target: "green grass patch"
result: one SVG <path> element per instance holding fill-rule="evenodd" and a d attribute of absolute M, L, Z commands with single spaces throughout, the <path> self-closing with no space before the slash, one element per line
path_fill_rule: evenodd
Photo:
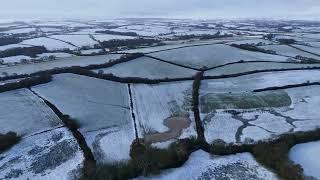
<path fill-rule="evenodd" d="M 205 95 L 200 98 L 201 110 L 202 113 L 208 113 L 213 111 L 217 109 L 247 109 L 258 108 L 275 107 L 279 107 L 290 106 L 291 102 L 291 98 L 289 96 L 286 92 L 282 90 L 276 91 L 271 91 L 255 93 L 250 92 L 236 93 L 214 93 Z"/>

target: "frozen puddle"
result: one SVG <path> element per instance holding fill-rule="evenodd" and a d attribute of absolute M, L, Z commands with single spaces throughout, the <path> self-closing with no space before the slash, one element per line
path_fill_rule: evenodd
<path fill-rule="evenodd" d="M 0 155 L 0 179 L 56 179 L 58 176 L 60 180 L 70 179 L 76 176 L 80 169 L 84 160 L 83 154 L 76 141 L 66 128 L 60 128 L 52 131 L 22 139 L 19 143 L 14 146 Z"/>
<path fill-rule="evenodd" d="M 320 162 L 318 158 L 317 159 L 320 149 L 320 141 L 315 141 L 317 142 L 313 142 L 301 144 L 295 146 L 290 150 L 289 155 L 290 159 L 296 163 L 301 165 L 304 170 L 304 174 L 307 176 L 313 176 L 317 179 L 320 179 Z"/>
<path fill-rule="evenodd" d="M 213 156 L 201 150 L 195 152 L 190 156 L 188 161 L 181 167 L 164 171 L 164 172 L 159 175 L 146 178 L 137 178 L 140 179 L 201 179 L 199 180 L 208 179 L 244 179 L 248 180 L 250 179 L 254 180 L 259 179 L 266 179 L 270 180 L 273 179 L 277 179 L 276 175 L 266 169 L 260 165 L 256 162 L 251 154 L 245 153 L 227 156 Z"/>

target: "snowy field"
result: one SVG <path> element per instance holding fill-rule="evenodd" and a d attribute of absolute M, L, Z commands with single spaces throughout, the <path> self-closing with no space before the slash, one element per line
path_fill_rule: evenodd
<path fill-rule="evenodd" d="M 49 50 L 69 49 L 73 50 L 77 48 L 77 47 L 71 45 L 67 43 L 57 40 L 51 39 L 44 37 L 41 37 L 37 38 L 25 40 L 22 42 L 20 43 L 23 44 L 34 46 L 42 46 L 46 47 Z"/>
<path fill-rule="evenodd" d="M 83 164 L 84 158 L 83 154 L 80 148 L 70 132 L 65 128 L 60 128 L 45 133 L 32 136 L 23 139 L 9 150 L 1 154 L 0 155 L 0 179 L 33 179 L 37 180 L 46 179 L 55 179 L 58 177 L 62 180 L 72 179 L 78 175 Z"/>
<path fill-rule="evenodd" d="M 156 60 L 152 58 L 145 57 L 141 57 L 130 61 L 130 62 L 123 63 L 112 66 L 113 67 L 103 69 L 95 70 L 95 72 L 103 71 L 106 74 L 112 73 L 116 76 L 121 77 L 136 77 L 154 79 L 174 78 L 191 77 L 197 73 L 197 71 L 177 66 L 167 63 Z"/>
<path fill-rule="evenodd" d="M 88 50 L 81 50 L 81 54 L 88 55 L 89 55 L 93 53 L 98 53 L 102 52 L 102 49 L 90 49 Z"/>
<path fill-rule="evenodd" d="M 28 47 L 32 47 L 30 45 L 16 44 L 10 44 L 8 45 L 0 46 L 0 51 L 2 51 L 14 48 L 19 48 Z"/>
<path fill-rule="evenodd" d="M 55 68 L 59 68 L 76 66 L 80 66 L 82 67 L 87 66 L 93 64 L 102 64 L 110 61 L 111 60 L 117 59 L 121 57 L 121 55 L 117 54 L 107 54 L 109 55 L 89 56 L 79 56 L 75 57 L 63 58 L 57 60 L 44 62 L 41 63 L 31 64 L 22 65 L 10 67 L 0 68 L 0 76 L 4 76 L 3 72 L 4 73 L 8 73 L 8 75 L 17 74 L 29 74 L 40 71 L 49 70 Z"/>
<path fill-rule="evenodd" d="M 313 47 L 320 48 L 320 41 L 318 42 L 305 42 L 306 44 Z"/>
<path fill-rule="evenodd" d="M 320 33 L 314 33 L 310 34 L 306 34 L 302 36 L 304 37 L 311 38 L 315 39 L 320 40 Z"/>
<path fill-rule="evenodd" d="M 295 57 L 299 55 L 305 57 L 316 59 L 320 59 L 320 56 L 316 56 L 312 54 L 302 51 L 299 50 L 289 46 L 285 45 L 270 45 L 266 46 L 262 46 L 261 48 L 268 50 L 272 50 L 276 52 L 277 54 L 287 56 Z M 319 50 L 320 52 L 320 49 Z"/>
<path fill-rule="evenodd" d="M 316 142 L 305 143 L 303 144 L 299 144 L 293 147 L 290 151 L 289 155 L 290 159 L 294 161 L 296 163 L 301 165 L 303 169 L 306 176 L 311 176 L 317 179 L 320 179 L 320 173 L 318 168 L 320 167 L 320 162 L 317 157 L 320 149 L 320 142 L 316 140 Z"/>
<path fill-rule="evenodd" d="M 221 94 L 208 94 L 200 97 L 200 110 L 202 114 L 202 119 L 205 129 L 205 135 L 208 143 L 212 143 L 215 139 L 221 139 L 227 142 L 248 143 L 260 140 L 268 139 L 284 133 L 298 131 L 306 131 L 313 130 L 320 127 L 320 122 L 318 118 L 320 115 L 317 109 L 319 108 L 320 100 L 319 96 L 320 88 L 319 86 L 310 86 L 283 90 L 262 92 L 264 93 L 245 93 L 245 97 L 243 93 Z"/>
<path fill-rule="evenodd" d="M 121 32 L 134 32 L 141 36 L 155 36 L 163 34 L 166 34 L 171 32 L 168 27 L 163 26 L 159 26 L 151 25 L 153 26 L 137 25 L 131 25 L 129 26 L 122 26 L 118 28 L 113 29 L 109 29 L 112 31 Z"/>
<path fill-rule="evenodd" d="M 134 108 L 137 124 L 139 135 L 143 137 L 150 134 L 157 133 L 163 133 L 169 131 L 168 127 L 164 125 L 164 120 L 170 117 L 189 117 L 192 121 L 193 117 L 193 114 L 191 110 L 191 103 L 192 81 L 185 81 L 187 82 L 168 83 L 164 83 L 157 85 L 143 85 L 137 84 L 133 85 L 132 90 L 134 104 Z M 184 129 L 180 137 L 178 138 L 182 138 L 189 137 L 195 135 L 194 122 L 193 120 L 191 124 L 188 128 Z"/>
<path fill-rule="evenodd" d="M 59 52 L 57 53 L 46 53 L 38 54 L 37 57 L 43 58 L 53 56 L 57 58 L 66 58 L 75 56 L 75 55 L 67 53 Z"/>
<path fill-rule="evenodd" d="M 4 60 L 2 61 L 7 64 L 10 63 L 18 63 L 22 62 L 20 61 L 24 59 L 26 60 L 30 60 L 31 58 L 32 57 L 21 55 L 17 56 L 13 56 L 2 58 L 0 58 L 0 60 Z"/>
<path fill-rule="evenodd" d="M 114 39 L 133 39 L 137 37 L 127 36 L 116 35 L 102 34 L 101 35 L 95 34 L 97 35 L 93 35 L 96 40 L 101 41 L 106 41 Z"/>
<path fill-rule="evenodd" d="M 243 179 L 250 180 L 263 179 L 274 180 L 278 179 L 276 175 L 260 165 L 255 160 L 251 154 L 245 153 L 227 156 L 213 156 L 201 150 L 199 150 L 191 154 L 188 161 L 181 167 L 173 169 L 165 170 L 159 175 L 148 177 L 141 177 L 137 179 L 156 179 L 160 180 L 173 179 L 183 179 L 187 180 L 196 179 L 200 180 L 213 179 Z"/>
<path fill-rule="evenodd" d="M 205 66 L 208 67 L 213 67 L 221 65 L 228 63 L 240 61 L 242 60 L 247 61 L 278 61 L 280 62 L 287 61 L 287 57 L 280 56 L 261 53 L 242 50 L 226 45 L 218 44 L 210 45 L 193 47 L 189 47 L 178 49 L 159 52 L 149 54 L 154 57 L 155 57 L 172 62 L 192 67 L 200 68 Z"/>
<path fill-rule="evenodd" d="M 216 68 L 205 72 L 205 76 L 217 76 L 234 74 L 247 72 L 250 71 L 260 70 L 277 69 L 286 69 L 299 68 L 316 67 L 320 67 L 320 64 L 308 64 L 290 63 L 286 63 L 266 62 L 249 62 L 247 63 L 239 63 L 221 67 Z"/>
<path fill-rule="evenodd" d="M 191 77 L 197 73 L 196 69 L 206 67 L 211 69 L 204 72 L 204 76 L 220 76 L 260 70 L 320 67 L 320 64 L 299 64 L 300 60 L 294 59 L 297 55 L 320 60 L 320 44 L 319 23 L 298 21 L 251 21 L 154 19 L 108 19 L 106 20 L 92 20 L 28 21 L 22 22 L 4 23 L 0 19 L 0 38 L 12 37 L 22 39 L 21 43 L 12 44 L 0 46 L 0 61 L 0 77 L 17 74 L 29 74 L 49 69 L 77 66 L 84 67 L 90 65 L 102 64 L 120 58 L 122 54 L 141 52 L 153 57 L 142 57 L 107 68 L 91 70 L 98 73 L 111 74 L 120 77 L 158 79 Z M 165 150 L 179 139 L 197 137 L 194 114 L 192 107 L 192 81 L 179 81 L 155 84 L 131 84 L 121 83 L 68 73 L 54 75 L 51 82 L 35 86 L 30 89 L 21 89 L 0 93 L 0 134 L 12 131 L 21 136 L 21 141 L 0 154 L 0 179 L 78 179 L 84 163 L 84 155 L 75 137 L 64 125 L 59 118 L 46 104 L 43 99 L 47 100 L 79 126 L 78 130 L 91 150 L 98 166 L 129 162 L 130 146 L 137 136 L 147 145 Z M 258 89 L 320 81 L 320 70 L 290 70 L 258 73 L 229 78 L 202 79 L 199 94 L 199 108 L 206 141 L 211 144 L 223 141 L 227 143 L 250 144 L 261 140 L 268 141 L 282 134 L 314 130 L 320 127 L 320 86 L 316 85 L 261 92 L 252 92 Z M 192 153 L 187 161 L 181 167 L 163 170 L 158 174 L 136 179 L 261 179 L 279 179 L 275 174 L 258 163 L 250 153 L 244 153 L 225 156 L 217 156 L 199 150 Z M 317 156 L 319 149 L 319 141 L 294 146 L 289 153 L 289 157 L 304 168 L 305 175 L 319 178 Z M 97 46 L 100 42 L 115 39 L 133 39 L 135 38 L 153 38 L 161 41 L 161 46 L 132 49 L 135 45 L 119 48 L 118 54 L 93 55 L 105 51 Z M 37 59 L 45 58 L 40 62 L 32 61 L 28 56 L 17 56 L 24 53 L 8 54 L 7 49 L 33 46 L 43 46 L 49 49 L 47 53 L 37 54 Z M 248 44 L 277 52 L 277 55 L 235 48 L 230 44 Z M 137 33 L 139 37 L 95 33 L 106 30 L 125 33 L 132 32 Z M 289 45 L 282 45 L 278 39 L 296 39 L 296 43 Z M 232 35 L 227 37 L 208 39 L 206 35 Z M 0 85 L 17 82 L 23 79 L 3 80 Z M 19 63 L 21 59 L 29 59 L 29 63 Z M 54 55 L 57 59 L 47 59 Z M 274 37 L 266 36 L 273 33 Z"/>
<path fill-rule="evenodd" d="M 261 89 L 269 87 L 290 85 L 293 84 L 297 84 L 306 83 L 307 81 L 312 82 L 316 82 L 320 81 L 320 70 L 298 70 L 296 71 L 270 72 L 247 75 L 242 76 L 233 78 L 218 79 L 210 80 L 206 80 L 202 81 L 201 88 L 201 94 L 216 92 L 216 93 L 241 92 L 251 91 L 257 89 Z"/>
<path fill-rule="evenodd" d="M 316 54 L 318 56 L 317 60 L 318 59 L 320 58 L 320 48 L 313 47 L 300 45 L 292 45 L 295 47 L 303 50 L 309 52 Z"/>
<path fill-rule="evenodd" d="M 68 42 L 78 47 L 87 46 L 92 47 L 96 44 L 98 44 L 99 43 L 94 40 L 88 35 L 53 35 L 48 37 L 51 38 L 56 39 Z"/>
<path fill-rule="evenodd" d="M 17 90 L 7 92 L 0 93 L 0 100 L 1 104 L 0 109 L 0 133 L 4 134 L 10 131 L 16 132 L 19 136 L 27 136 L 39 132 L 52 129 L 62 125 L 59 118 L 55 115 L 53 111 L 40 99 L 35 95 L 27 89 L 21 89 Z"/>
<path fill-rule="evenodd" d="M 2 32 L 2 33 L 9 34 L 15 34 L 28 33 L 32 32 L 36 30 L 35 28 L 19 28 L 21 29 L 16 29 Z"/>
<path fill-rule="evenodd" d="M 135 53 L 139 52 L 147 54 L 168 50 L 175 49 L 177 49 L 192 46 L 210 45 L 215 44 L 223 44 L 225 43 L 237 41 L 238 36 L 237 38 L 233 39 L 228 38 L 212 39 L 206 40 L 188 41 L 165 41 L 166 45 L 157 46 L 134 49 L 120 51 L 118 52 L 125 53 Z M 248 39 L 246 38 L 238 37 L 240 38 L 238 39 Z"/>
<path fill-rule="evenodd" d="M 32 89 L 51 102 L 63 113 L 68 115 L 78 123 L 80 127 L 79 131 L 83 134 L 94 153 L 99 161 L 123 160 L 129 158 L 128 151 L 131 143 L 134 138 L 133 133 L 134 130 L 132 124 L 127 86 L 124 84 L 71 74 L 62 74 L 54 76 L 53 81 L 47 84 L 35 86 Z M 114 151 L 120 152 L 124 152 L 116 156 Z M 118 138 L 118 140 L 114 139 L 111 140 L 112 137 Z M 87 86 L 83 86 L 83 84 L 87 84 Z M 108 156 L 103 156 L 104 153 Z M 112 146 L 115 148 L 110 148 Z"/>

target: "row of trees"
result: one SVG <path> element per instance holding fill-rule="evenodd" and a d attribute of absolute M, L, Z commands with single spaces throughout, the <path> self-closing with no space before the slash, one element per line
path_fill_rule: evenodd
<path fill-rule="evenodd" d="M 35 58 L 37 57 L 37 54 L 47 53 L 49 51 L 43 46 L 34 46 L 30 47 L 21 47 L 13 48 L 2 51 L 0 51 L 0 58 L 8 57 L 13 56 L 23 55 L 28 56 Z"/>
<path fill-rule="evenodd" d="M 95 33 L 99 33 L 106 34 L 114 35 L 129 36 L 138 36 L 138 34 L 134 32 L 120 32 L 108 30 L 103 30 L 99 31 L 95 31 Z"/>
<path fill-rule="evenodd" d="M 3 85 L 0 85 L 0 92 L 4 92 L 13 90 L 23 88 L 28 88 L 32 86 L 33 86 L 50 82 L 52 80 L 52 76 L 48 73 L 44 73 L 38 76 L 29 77 L 21 80 L 19 80 L 15 82 L 7 83 Z"/>
<path fill-rule="evenodd" d="M 219 32 L 215 34 L 205 34 L 197 35 L 193 34 L 189 35 L 183 35 L 175 36 L 175 39 L 180 40 L 184 40 L 195 39 L 204 40 L 213 39 L 220 38 L 233 37 L 233 35 L 231 34 L 222 34 Z"/>
<path fill-rule="evenodd" d="M 136 39 L 115 39 L 107 41 L 100 42 L 100 46 L 102 46 L 102 48 L 115 49 L 113 48 L 123 47 L 127 47 L 131 49 L 133 49 L 137 48 L 141 46 L 145 46 L 160 45 L 161 43 L 161 41 L 157 39 L 152 39 L 138 38 Z M 97 48 L 101 48 L 99 47 L 94 47 Z"/>
<path fill-rule="evenodd" d="M 241 49 L 250 51 L 259 52 L 270 54 L 276 54 L 276 52 L 272 50 L 267 50 L 250 44 L 231 44 L 232 47 L 235 47 Z"/>
<path fill-rule="evenodd" d="M 2 46 L 12 44 L 16 44 L 21 42 L 23 41 L 19 38 L 13 37 L 0 37 L 0 46 Z"/>

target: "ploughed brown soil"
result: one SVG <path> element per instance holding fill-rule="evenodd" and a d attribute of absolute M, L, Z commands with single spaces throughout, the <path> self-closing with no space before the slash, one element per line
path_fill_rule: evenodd
<path fill-rule="evenodd" d="M 146 142 L 144 143 L 150 144 L 154 143 L 163 142 L 173 139 L 178 138 L 181 134 L 183 129 L 190 127 L 191 121 L 189 117 L 171 117 L 166 119 L 165 119 L 163 124 L 170 129 L 169 130 L 169 131 L 162 133 L 157 133 L 145 135 L 144 141 Z"/>

